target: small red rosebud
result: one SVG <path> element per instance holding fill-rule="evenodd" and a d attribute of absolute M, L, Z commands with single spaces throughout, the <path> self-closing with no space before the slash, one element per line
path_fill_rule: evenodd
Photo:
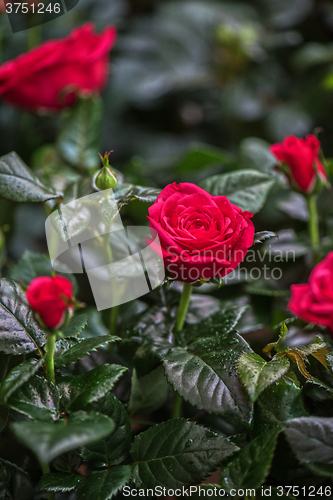
<path fill-rule="evenodd" d="M 63 325 L 67 318 L 73 311 L 73 303 L 74 299 L 73 292 L 73 284 L 66 278 L 57 275 L 53 277 L 42 276 L 38 277 L 31 281 L 26 291 L 26 297 L 30 306 L 38 315 L 43 324 L 48 328 L 52 330 L 58 329 Z"/>
<path fill-rule="evenodd" d="M 323 184 L 327 184 L 327 176 L 325 168 L 319 158 L 320 144 L 319 140 L 313 135 L 308 135 L 306 139 L 298 138 L 294 136 L 289 136 L 284 139 L 282 143 L 273 144 L 269 149 L 273 154 L 282 164 L 282 168 L 287 176 L 292 186 L 303 193 L 313 193 L 318 180 Z"/>

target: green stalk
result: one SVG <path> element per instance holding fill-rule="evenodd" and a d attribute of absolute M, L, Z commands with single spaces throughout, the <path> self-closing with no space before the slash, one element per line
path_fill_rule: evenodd
<path fill-rule="evenodd" d="M 46 368 L 46 379 L 52 382 L 55 383 L 54 361 L 54 354 L 56 335 L 55 333 L 49 333 L 48 331 L 47 335 L 46 352 L 45 360 Z"/>
<path fill-rule="evenodd" d="M 113 336 L 117 334 L 117 324 L 119 309 L 119 305 L 112 308 L 111 307 L 110 315 L 109 330 L 109 334 Z"/>
<path fill-rule="evenodd" d="M 189 305 L 193 287 L 189 283 L 184 283 L 181 297 L 176 317 L 175 334 L 176 334 L 182 331 L 186 317 Z M 182 399 L 175 390 L 174 392 L 174 398 L 173 403 L 172 418 L 176 418 L 180 417 L 181 413 L 182 403 Z"/>
<path fill-rule="evenodd" d="M 111 308 L 110 307 L 109 326 L 109 335 L 116 335 L 117 331 L 117 323 L 119 311 L 119 305 Z M 104 239 L 104 251 L 108 261 L 110 265 L 113 260 L 112 249 L 108 238 L 106 236 Z M 114 285 L 113 288 L 116 289 L 116 285 L 114 283 L 114 280 L 112 276 L 110 276 L 110 280 Z M 109 344 L 108 349 L 111 353 L 113 349 L 113 344 Z M 107 230 L 107 235 L 110 231 L 110 225 Z"/>
<path fill-rule="evenodd" d="M 48 463 L 44 464 L 45 463 L 41 463 L 41 467 L 42 469 L 43 475 L 45 475 L 50 473 L 50 468 Z M 55 500 L 55 496 L 54 492 L 48 492 L 47 495 L 47 500 Z"/>
<path fill-rule="evenodd" d="M 314 258 L 317 263 L 319 260 L 317 252 L 317 248 L 320 242 L 319 227 L 317 207 L 317 194 L 312 194 L 307 197 L 309 217 L 308 227 L 311 244 Z"/>
<path fill-rule="evenodd" d="M 180 332 L 183 328 L 190 301 L 190 299 L 192 291 L 192 287 L 189 283 L 184 283 L 181 297 L 176 317 L 175 333 Z"/>

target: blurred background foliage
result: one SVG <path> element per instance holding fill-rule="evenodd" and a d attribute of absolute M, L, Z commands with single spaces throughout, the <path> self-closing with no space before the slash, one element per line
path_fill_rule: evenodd
<path fill-rule="evenodd" d="M 127 182 L 163 188 L 167 183 L 184 181 L 198 183 L 209 176 L 242 168 L 256 169 L 277 176 L 277 182 L 265 206 L 254 219 L 256 230 L 271 230 L 279 233 L 280 241 L 270 241 L 261 247 L 280 252 L 294 249 L 297 261 L 274 264 L 286 269 L 281 280 L 262 283 L 257 281 L 252 288 L 222 287 L 217 294 L 227 300 L 232 293 L 243 295 L 244 291 L 251 292 L 252 303 L 261 307 L 261 318 L 246 318 L 244 329 L 251 325 L 274 324 L 286 317 L 285 309 L 287 297 L 281 298 L 289 289 L 290 284 L 306 280 L 312 266 L 306 228 L 307 214 L 302 197 L 291 192 L 283 176 L 274 171 L 274 160 L 268 150 L 268 144 L 280 141 L 290 133 L 300 137 L 317 130 L 327 157 L 333 156 L 333 124 L 331 118 L 333 106 L 333 4 L 324 0 L 250 0 L 243 2 L 180 0 L 80 0 L 79 5 L 68 14 L 42 26 L 35 34 L 42 41 L 67 36 L 72 29 L 87 22 L 94 22 L 98 32 L 110 24 L 116 24 L 119 37 L 111 54 L 110 78 L 103 94 L 103 126 L 100 151 L 115 150 L 110 161 L 124 175 Z M 64 116 L 37 116 L 0 102 L 0 151 L 2 155 L 14 150 L 33 168 L 62 189 L 76 178 L 76 172 L 54 155 L 53 145 Z M 9 262 L 18 260 L 26 249 L 45 252 L 44 213 L 42 205 L 16 205 L 1 201 L 0 224 L 9 245 Z M 1 14 L 0 19 L 1 63 L 27 51 L 31 38 L 28 31 L 12 34 L 6 14 Z M 321 229 L 324 240 L 323 255 L 332 248 L 333 209 L 330 190 L 326 190 L 320 196 Z M 123 222 L 147 223 L 147 205 L 134 201 L 124 211 Z M 278 297 L 264 296 L 260 285 L 273 291 Z M 211 285 L 204 285 L 199 292 L 212 291 Z"/>

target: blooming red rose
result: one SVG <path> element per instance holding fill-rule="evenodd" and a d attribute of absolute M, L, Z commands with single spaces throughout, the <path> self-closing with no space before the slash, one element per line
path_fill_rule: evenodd
<path fill-rule="evenodd" d="M 73 285 L 69 280 L 60 276 L 51 277 L 43 276 L 42 277 L 38 277 L 31 281 L 26 291 L 26 298 L 31 308 L 38 314 L 44 325 L 50 329 L 56 329 L 61 327 L 65 320 L 68 312 L 72 313 L 73 307 Z"/>
<path fill-rule="evenodd" d="M 56 111 L 74 103 L 76 94 L 85 95 L 85 96 L 100 92 L 106 83 L 108 71 L 109 52 L 116 39 L 116 29 L 112 26 L 107 27 L 101 35 L 93 33 L 93 24 L 87 24 L 72 31 L 70 35 L 64 39 L 48 41 L 11 61 L 4 63 L 0 68 L 0 96 L 8 102 L 34 111 L 38 110 Z"/>
<path fill-rule="evenodd" d="M 327 327 L 333 331 L 333 252 L 330 252 L 325 259 L 315 266 L 310 276 L 307 284 L 296 284 L 291 286 L 291 298 L 288 307 L 291 312 L 308 322 Z"/>
<path fill-rule="evenodd" d="M 151 228 L 157 232 L 160 240 L 165 267 L 168 271 L 171 278 L 191 283 L 201 279 L 208 280 L 213 277 L 221 278 L 235 269 L 245 257 L 249 248 L 253 245 L 254 227 L 250 218 L 254 215 L 248 212 L 244 212 L 238 207 L 234 205 L 224 196 L 214 196 L 194 184 L 188 183 L 177 184 L 173 183 L 164 188 L 154 203 L 149 209 L 149 219 Z M 152 248 L 154 244 L 150 241 Z"/>
<path fill-rule="evenodd" d="M 275 144 L 270 146 L 270 150 L 279 161 L 283 162 L 285 172 L 291 184 L 295 186 L 300 191 L 308 193 L 312 193 L 318 176 L 324 182 L 328 181 L 325 169 L 318 156 L 320 148 L 320 143 L 314 135 L 308 135 L 306 139 L 298 138 L 294 136 L 289 136 L 284 139 L 282 143 Z"/>

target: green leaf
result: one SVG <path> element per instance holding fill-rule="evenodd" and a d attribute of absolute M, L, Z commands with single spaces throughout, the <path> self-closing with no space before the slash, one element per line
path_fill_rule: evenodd
<path fill-rule="evenodd" d="M 309 470 L 315 475 L 317 476 L 321 476 L 333 479 L 333 464 L 324 464 L 320 463 L 316 462 L 318 463 L 307 463 L 306 465 Z"/>
<path fill-rule="evenodd" d="M 129 482 L 131 478 L 131 467 L 128 465 L 113 467 L 109 470 L 97 471 L 92 472 L 84 482 L 78 489 L 78 500 L 109 500 Z"/>
<path fill-rule="evenodd" d="M 255 137 L 248 137 L 241 142 L 240 150 L 241 158 L 241 165 L 249 169 L 258 170 L 264 173 L 271 173 L 276 162 L 274 155 L 270 152 L 269 147 L 269 143 L 259 138 Z"/>
<path fill-rule="evenodd" d="M 166 380 L 162 366 L 160 366 L 149 373 L 139 378 L 135 369 L 133 370 L 131 391 L 128 409 L 132 414 L 137 413 L 147 414 L 152 412 L 161 407 L 165 402 L 167 400 L 169 387 Z"/>
<path fill-rule="evenodd" d="M 301 389 L 294 384 L 288 377 L 285 376 L 263 391 L 256 402 L 254 412 L 254 435 L 260 435 L 265 429 L 270 427 L 274 424 L 278 424 L 282 426 L 288 421 L 298 417 L 302 417 L 308 415 L 302 404 Z"/>
<path fill-rule="evenodd" d="M 59 416 L 58 411 L 60 407 L 60 398 L 58 389 L 56 385 L 39 376 L 35 376 L 23 385 L 10 396 L 7 403 L 9 407 L 35 420 L 50 422 L 50 421 L 58 419 Z"/>
<path fill-rule="evenodd" d="M 220 175 L 216 175 L 207 179 L 201 183 L 201 187 L 213 195 L 218 196 L 222 195 L 227 197 L 231 203 L 235 204 L 243 210 L 255 213 L 261 209 L 265 202 L 268 194 L 275 182 L 275 178 L 271 176 L 262 173 L 255 170 L 239 170 L 234 172 Z"/>
<path fill-rule="evenodd" d="M 206 144 L 199 144 L 192 145 L 191 149 L 185 153 L 185 154 L 173 169 L 178 173 L 185 173 L 204 170 L 207 167 L 229 164 L 232 160 L 231 154 L 221 149 L 216 148 Z"/>
<path fill-rule="evenodd" d="M 146 203 L 153 204 L 160 193 L 161 189 L 149 187 L 140 186 L 129 184 L 119 184 L 114 190 L 114 195 L 116 200 L 119 205 L 128 204 L 133 198 Z"/>
<path fill-rule="evenodd" d="M 1 384 L 0 395 L 0 402 L 6 402 L 10 396 L 15 391 L 32 377 L 37 372 L 44 361 L 44 357 L 39 360 L 31 359 L 27 360 L 19 365 L 12 369 Z"/>
<path fill-rule="evenodd" d="M 96 402 L 91 405 L 92 410 L 106 415 L 114 421 L 116 427 L 112 434 L 105 439 L 96 441 L 84 447 L 81 453 L 82 458 L 88 463 L 92 463 L 96 467 L 102 467 L 118 465 L 123 462 L 128 458 L 132 435 L 130 421 L 124 406 L 117 398 L 109 392 L 105 397 Z"/>
<path fill-rule="evenodd" d="M 171 349 L 164 359 L 164 366 L 167 378 L 174 388 L 182 397 L 193 405 L 209 412 L 239 420 L 245 423 L 250 423 L 252 412 L 252 405 L 244 387 L 238 375 L 236 367 L 238 358 L 245 352 L 251 352 L 250 348 L 243 338 L 236 333 L 232 333 L 218 337 L 211 337 L 196 341 L 188 350 L 179 347 Z"/>
<path fill-rule="evenodd" d="M 33 252 L 29 250 L 25 250 L 24 254 L 19 261 L 14 267 L 11 274 L 11 278 L 16 281 L 25 283 L 27 286 L 34 278 L 41 276 L 53 276 L 55 272 L 52 266 L 49 256 L 37 252 Z M 66 265 L 57 261 L 57 268 L 63 269 L 61 273 L 57 271 L 57 274 L 62 275 L 68 279 L 75 285 L 75 279 Z"/>
<path fill-rule="evenodd" d="M 278 435 L 280 431 L 276 427 L 267 431 L 253 440 L 227 461 L 221 468 L 220 477 L 221 485 L 228 494 L 233 489 L 238 489 L 242 488 L 255 490 L 263 484 L 269 472 L 273 458 Z M 253 496 L 256 495 L 254 490 Z"/>
<path fill-rule="evenodd" d="M 284 375 L 288 370 L 290 366 L 288 359 L 284 358 L 277 359 L 267 362 L 256 353 L 245 353 L 238 359 L 238 370 L 241 380 L 245 386 L 252 402 L 255 402 L 261 392 Z"/>
<path fill-rule="evenodd" d="M 167 352 L 171 346 L 173 341 L 172 330 L 173 324 L 173 320 L 168 313 L 166 309 L 158 306 L 153 306 L 148 311 L 141 315 L 139 320 L 134 327 L 128 329 L 125 333 L 127 339 L 134 337 L 137 342 L 140 342 L 145 340 L 150 342 L 156 352 L 160 355 Z M 126 342 L 119 345 L 122 355 L 126 356 Z"/>
<path fill-rule="evenodd" d="M 62 406 L 69 410 L 74 411 L 83 407 L 89 403 L 96 401 L 110 391 L 116 382 L 127 369 L 126 367 L 114 364 L 104 364 L 88 372 L 79 375 L 63 377 L 58 386 L 62 397 L 61 402 Z"/>
<path fill-rule="evenodd" d="M 79 475 L 74 475 L 70 473 L 62 473 L 60 472 L 56 473 L 50 473 L 43 476 L 39 483 L 39 489 L 49 492 L 63 492 L 61 493 L 72 491 L 74 490 L 83 482 L 84 478 Z"/>
<path fill-rule="evenodd" d="M 262 243 L 267 240 L 273 238 L 278 238 L 278 236 L 276 233 L 269 231 L 263 231 L 259 232 L 256 232 L 254 235 L 253 245 L 260 243 Z"/>
<path fill-rule="evenodd" d="M 62 419 L 52 423 L 42 422 L 28 422 L 12 423 L 11 428 L 18 439 L 35 453 L 41 463 L 49 463 L 57 456 L 67 451 L 72 450 L 101 438 L 105 437 L 111 433 L 114 428 L 114 424 L 111 419 L 104 415 L 93 412 L 88 412 L 80 411 L 69 416 L 67 420 Z"/>
<path fill-rule="evenodd" d="M 34 500 L 34 496 L 33 487 L 29 475 L 14 464 L 0 458 L 0 490 L 1 500 Z"/>
<path fill-rule="evenodd" d="M 79 343 L 73 346 L 55 358 L 54 363 L 55 367 L 60 367 L 68 365 L 73 362 L 81 358 L 91 352 L 96 350 L 104 345 L 108 343 L 117 341 L 122 339 L 118 338 L 120 337 L 107 335 L 108 336 L 104 336 L 93 338 L 83 339 L 79 339 Z"/>
<path fill-rule="evenodd" d="M 291 420 L 287 423 L 284 431 L 291 446 L 298 459 L 302 463 L 310 463 L 333 464 L 333 418 L 309 416 L 310 417 L 303 417 Z"/>
<path fill-rule="evenodd" d="M 132 472 L 132 479 L 137 487 L 152 488 L 159 486 L 171 488 L 178 488 L 184 486 L 196 485 L 204 479 L 226 458 L 238 448 L 220 435 L 194 423 L 180 419 L 175 419 L 156 425 L 135 437 L 131 450 L 131 454 L 134 462 Z"/>
<path fill-rule="evenodd" d="M 12 152 L 4 156 L 0 157 L 0 197 L 16 202 L 44 202 L 51 199 L 55 199 L 63 194 L 57 193 L 52 189 L 42 183 L 25 164 L 15 152 Z"/>
<path fill-rule="evenodd" d="M 322 388 L 332 396 L 333 396 L 333 388 L 329 386 L 325 383 L 319 379 L 315 377 L 311 377 L 311 379 L 309 379 L 306 381 L 306 385 L 314 384 L 315 385 Z"/>
<path fill-rule="evenodd" d="M 57 339 L 55 343 L 54 358 L 56 358 L 62 355 L 67 352 L 71 348 L 80 344 L 80 340 L 82 340 L 75 337 L 65 337 L 67 338 L 63 338 Z"/>
<path fill-rule="evenodd" d="M 161 358 L 155 350 L 152 345 L 151 341 L 143 341 L 141 345 L 137 349 L 133 358 L 133 362 L 136 372 L 136 378 L 140 378 L 151 373 L 151 372 L 161 364 Z"/>
<path fill-rule="evenodd" d="M 0 351 L 10 354 L 16 355 L 29 353 L 37 349 L 40 355 L 43 355 L 41 348 L 46 342 L 46 336 L 35 320 L 32 312 L 26 301 L 24 293 L 15 282 L 7 279 L 0 279 Z"/>
<path fill-rule="evenodd" d="M 76 315 L 72 317 L 68 325 L 64 328 L 62 328 L 62 334 L 66 337 L 73 337 L 78 335 L 84 330 L 88 323 L 89 317 L 87 314 L 83 313 Z"/>
<path fill-rule="evenodd" d="M 298 344 L 297 349 L 303 352 L 307 356 L 314 353 L 323 348 L 326 347 L 326 344 L 320 336 L 316 336 L 316 337 L 313 342 L 307 345 L 299 345 Z"/>
<path fill-rule="evenodd" d="M 95 169 L 99 166 L 100 162 L 98 155 L 100 144 L 102 111 L 103 111 L 101 99 L 95 96 L 90 98 L 80 98 L 75 108 L 70 111 L 66 122 L 62 129 L 57 141 L 57 146 L 63 158 L 73 166 L 79 168 L 82 172 L 82 169 Z"/>
<path fill-rule="evenodd" d="M 196 339 L 200 339 L 208 337 L 227 337 L 229 333 L 233 330 L 248 307 L 247 305 L 236 305 L 234 306 L 228 305 L 218 312 L 203 320 L 196 324 L 187 326 L 184 331 L 185 339 L 189 343 Z"/>

